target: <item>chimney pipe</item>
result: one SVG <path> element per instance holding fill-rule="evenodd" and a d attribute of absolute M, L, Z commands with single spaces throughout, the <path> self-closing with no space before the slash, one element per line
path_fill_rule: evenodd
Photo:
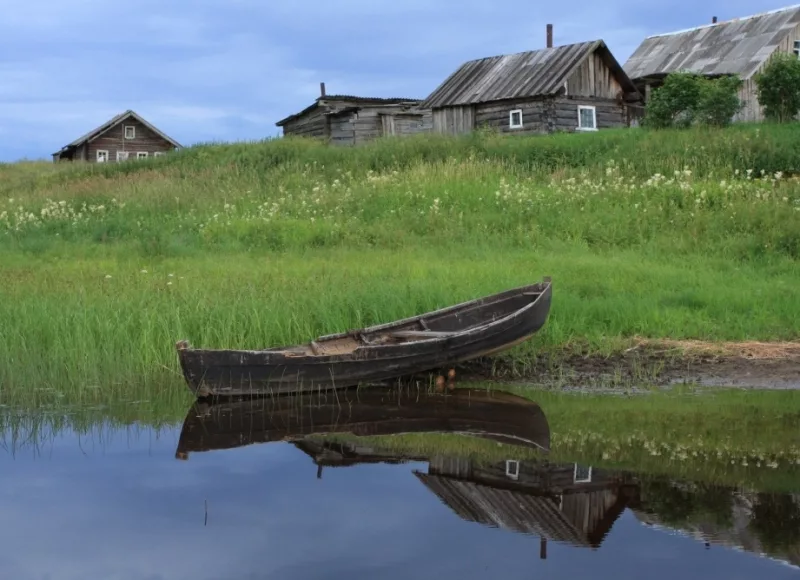
<path fill-rule="evenodd" d="M 553 25 L 551 24 L 547 24 L 546 27 L 546 47 L 548 48 L 552 48 L 553 44 Z"/>
<path fill-rule="evenodd" d="M 320 93 L 321 97 L 325 97 L 326 95 L 325 83 L 324 82 L 320 82 Z"/>
<path fill-rule="evenodd" d="M 712 19 L 712 24 L 718 23 L 717 22 L 717 16 L 713 16 Z"/>

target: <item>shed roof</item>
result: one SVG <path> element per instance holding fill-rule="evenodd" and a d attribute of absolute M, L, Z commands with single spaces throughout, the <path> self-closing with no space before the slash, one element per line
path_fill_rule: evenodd
<path fill-rule="evenodd" d="M 634 86 L 602 39 L 536 50 L 472 60 L 463 64 L 442 83 L 420 106 L 427 108 L 466 105 L 510 99 L 552 95 L 561 90 L 565 82 L 577 67 L 596 51 L 600 51 L 606 63 L 627 91 L 636 92 Z"/>
<path fill-rule="evenodd" d="M 402 104 L 406 103 L 413 104 L 418 104 L 421 99 L 391 97 L 387 98 L 381 97 L 362 97 L 350 95 L 325 95 L 317 98 L 313 103 L 302 110 L 286 117 L 276 122 L 276 126 L 282 126 L 288 122 L 298 118 L 309 113 L 320 106 L 329 102 L 341 102 L 354 103 L 368 105 L 372 104 L 377 105 L 381 105 Z"/>
<path fill-rule="evenodd" d="M 178 148 L 182 147 L 179 143 L 158 129 L 147 121 L 134 111 L 129 109 L 119 114 L 92 130 L 64 146 L 52 155 L 57 155 L 70 148 L 79 146 L 99 136 L 103 133 L 130 117 L 135 119 L 159 136 Z"/>
<path fill-rule="evenodd" d="M 630 78 L 659 77 L 677 71 L 693 72 L 710 76 L 736 74 L 745 79 L 750 78 L 766 62 L 789 32 L 800 24 L 800 4 L 772 11 L 701 26 L 695 28 L 647 37 L 628 59 L 623 67 Z"/>

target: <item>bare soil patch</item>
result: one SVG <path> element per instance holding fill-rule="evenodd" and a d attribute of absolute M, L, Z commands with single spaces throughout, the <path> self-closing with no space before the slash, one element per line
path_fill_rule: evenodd
<path fill-rule="evenodd" d="M 784 389 L 800 389 L 800 342 L 717 342 L 635 339 L 631 347 L 612 355 L 569 351 L 542 353 L 533 360 L 519 361 L 507 357 L 471 361 L 460 368 L 457 376 L 461 380 L 475 380 L 526 381 L 554 386 L 602 387 L 647 385 L 662 386 L 679 383 L 692 383 L 709 386 Z"/>

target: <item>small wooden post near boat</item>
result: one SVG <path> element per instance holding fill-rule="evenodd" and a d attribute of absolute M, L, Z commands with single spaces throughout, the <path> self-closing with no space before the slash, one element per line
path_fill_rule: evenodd
<path fill-rule="evenodd" d="M 189 389 L 199 398 L 257 396 L 282 393 L 312 392 L 381 382 L 436 369 L 450 369 L 465 361 L 502 352 L 527 340 L 543 327 L 549 314 L 552 291 L 550 277 L 539 282 L 390 323 L 319 337 L 304 344 L 256 350 L 225 350 L 192 348 L 187 340 L 180 340 L 176 345 L 180 365 Z"/>

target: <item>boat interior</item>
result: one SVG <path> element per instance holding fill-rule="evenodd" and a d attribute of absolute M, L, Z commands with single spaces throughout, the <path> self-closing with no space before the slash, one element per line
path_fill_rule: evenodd
<path fill-rule="evenodd" d="M 457 335 L 505 317 L 535 301 L 543 293 L 544 285 L 534 285 L 529 287 L 523 288 L 468 302 L 458 306 L 440 311 L 436 311 L 393 324 L 356 330 L 341 334 L 325 336 L 297 346 L 266 349 L 272 351 L 278 351 L 290 356 L 318 356 L 348 354 L 362 347 L 399 344 L 414 342 Z"/>

